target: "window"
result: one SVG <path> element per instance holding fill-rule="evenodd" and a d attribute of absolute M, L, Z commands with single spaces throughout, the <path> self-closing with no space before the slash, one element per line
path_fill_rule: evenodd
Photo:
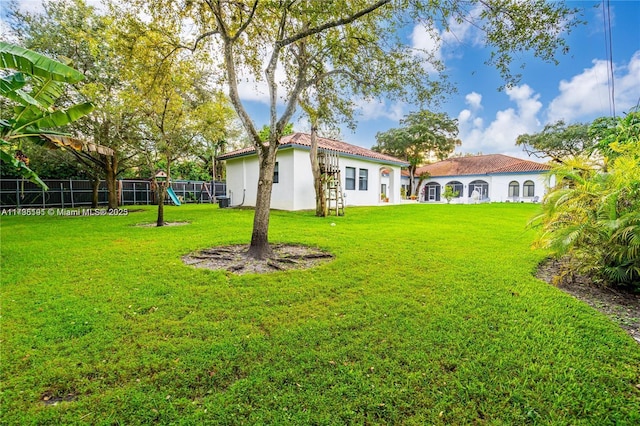
<path fill-rule="evenodd" d="M 273 178 L 273 183 L 279 183 L 279 164 L 277 161 L 275 164 Z"/>
<path fill-rule="evenodd" d="M 487 182 L 482 180 L 474 180 L 469 185 L 469 189 L 468 196 L 475 200 L 483 200 L 488 199 L 488 188 L 489 186 Z"/>
<path fill-rule="evenodd" d="M 461 182 L 457 181 L 450 181 L 444 186 L 446 187 L 447 186 L 451 187 L 453 192 L 457 192 L 458 194 L 453 198 L 459 198 L 463 196 L 463 185 Z"/>
<path fill-rule="evenodd" d="M 352 167 L 346 167 L 345 185 L 345 189 L 348 190 L 355 190 L 355 181 L 356 169 Z"/>
<path fill-rule="evenodd" d="M 368 190 L 368 169 L 359 169 L 359 190 L 363 190 L 364 191 Z"/>
<path fill-rule="evenodd" d="M 519 184 L 517 181 L 513 181 L 509 183 L 508 196 L 513 198 L 514 197 L 518 197 L 519 195 Z"/>
<path fill-rule="evenodd" d="M 528 180 L 524 182 L 523 189 L 523 196 L 526 197 L 534 197 L 535 195 L 535 185 L 533 181 Z"/>
<path fill-rule="evenodd" d="M 435 182 L 429 182 L 424 186 L 423 191 L 424 197 L 424 201 L 440 201 L 441 189 L 440 185 Z"/>

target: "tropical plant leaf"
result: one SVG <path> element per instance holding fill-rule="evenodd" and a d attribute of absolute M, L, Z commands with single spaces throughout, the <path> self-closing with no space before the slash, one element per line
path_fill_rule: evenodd
<path fill-rule="evenodd" d="M 36 173 L 27 166 L 24 162 L 17 160 L 14 156 L 7 152 L 3 149 L 0 149 L 0 160 L 17 168 L 20 174 L 24 177 L 28 179 L 32 182 L 38 185 L 45 190 L 48 190 L 48 186 L 42 181 Z M 3 138 L 2 143 L 3 146 L 8 146 L 11 144 Z"/>
<path fill-rule="evenodd" d="M 33 98 L 37 100 L 39 105 L 44 109 L 49 110 L 54 103 L 63 95 L 65 88 L 65 83 L 55 81 L 38 77 L 32 77 L 32 84 L 33 88 L 30 94 Z"/>
<path fill-rule="evenodd" d="M 75 105 L 65 110 L 58 110 L 39 119 L 33 123 L 36 126 L 41 129 L 61 127 L 69 124 L 92 112 L 94 108 L 93 104 L 89 102 L 79 104 Z"/>
<path fill-rule="evenodd" d="M 26 80 L 23 73 L 19 72 L 7 76 L 0 79 L 0 95 L 6 96 L 10 93 L 20 89 L 26 85 Z"/>
<path fill-rule="evenodd" d="M 4 42 L 0 42 L 0 67 L 4 69 L 13 69 L 31 75 L 62 82 L 71 83 L 75 83 L 80 81 L 85 77 L 82 73 L 66 65 L 33 51 L 14 45 Z"/>
<path fill-rule="evenodd" d="M 111 156 L 115 153 L 112 149 L 105 146 L 86 141 L 66 135 L 48 133 L 44 133 L 40 135 L 47 143 L 44 145 L 53 148 L 71 148 L 77 151 L 90 152 L 88 153 L 94 152 L 103 155 Z"/>

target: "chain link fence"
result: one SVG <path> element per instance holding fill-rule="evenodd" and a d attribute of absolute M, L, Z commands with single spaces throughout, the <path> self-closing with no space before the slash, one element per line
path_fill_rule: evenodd
<path fill-rule="evenodd" d="M 37 185 L 23 179 L 0 179 L 0 208 L 47 207 L 73 208 L 92 205 L 93 189 L 91 180 L 55 179 L 44 179 L 50 190 L 45 191 Z M 190 203 L 214 203 L 217 197 L 226 196 L 226 182 L 185 181 L 172 181 L 171 186 L 181 202 Z M 156 197 L 149 180 L 122 179 L 117 181 L 118 196 L 120 205 L 156 204 Z M 101 180 L 98 187 L 98 205 L 106 205 L 108 201 L 106 182 Z M 167 203 L 171 202 L 167 196 Z"/>

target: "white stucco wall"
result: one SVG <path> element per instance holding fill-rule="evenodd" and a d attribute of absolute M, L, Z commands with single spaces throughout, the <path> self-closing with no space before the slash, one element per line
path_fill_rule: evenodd
<path fill-rule="evenodd" d="M 257 156 L 245 157 L 227 160 L 226 165 L 226 172 L 227 194 L 230 198 L 230 204 L 234 206 L 242 204 L 243 199 L 243 190 L 244 192 L 244 205 L 255 206 L 256 198 L 258 175 L 258 165 Z"/>
<path fill-rule="evenodd" d="M 315 195 L 313 177 L 310 160 L 309 151 L 291 149 L 294 160 L 292 164 L 292 168 L 293 174 L 291 179 L 293 184 L 289 197 L 293 197 L 293 207 L 287 210 L 304 210 L 315 209 Z"/>
<path fill-rule="evenodd" d="M 342 185 L 346 206 L 367 206 L 380 204 L 381 169 L 389 169 L 389 177 L 385 178 L 389 200 L 389 204 L 401 202 L 400 192 L 401 176 L 400 167 L 352 157 L 341 156 L 339 161 L 341 172 Z M 279 151 L 276 159 L 279 169 L 279 182 L 273 184 L 271 207 L 275 209 L 290 210 L 306 210 L 315 208 L 315 193 L 313 187 L 313 180 L 308 150 L 287 148 Z M 227 195 L 231 197 L 231 205 L 237 205 L 241 203 L 243 190 L 246 191 L 244 206 L 255 206 L 257 192 L 258 172 L 258 161 L 255 155 L 242 157 L 226 160 L 227 180 Z M 352 167 L 356 169 L 355 190 L 346 190 L 346 167 Z M 359 175 L 360 169 L 368 169 L 368 183 L 366 191 L 359 189 Z"/>
<path fill-rule="evenodd" d="M 278 183 L 274 183 L 272 190 L 271 207 L 275 209 L 286 210 L 294 210 L 294 199 L 292 199 L 291 194 L 294 189 L 296 178 L 294 166 L 294 155 L 293 150 L 282 150 L 277 153 L 276 162 L 278 163 L 279 173 L 279 179 Z"/>
<path fill-rule="evenodd" d="M 435 177 L 425 180 L 419 189 L 419 200 L 424 202 L 423 190 L 426 185 L 434 182 L 439 184 L 441 188 L 441 194 L 444 190 L 444 186 L 453 181 L 457 181 L 463 184 L 463 192 L 460 197 L 452 200 L 451 203 L 471 203 L 476 202 L 469 195 L 469 185 L 476 180 L 480 180 L 488 183 L 488 196 L 491 202 L 501 202 L 514 201 L 509 195 L 509 186 L 510 182 L 515 181 L 519 183 L 519 197 L 518 201 L 533 202 L 536 196 L 540 202 L 546 193 L 549 184 L 546 173 L 513 173 L 511 174 L 479 175 L 465 176 Z M 524 197 L 523 184 L 530 179 L 534 184 L 534 197 Z M 446 202 L 446 200 L 441 196 L 439 202 Z"/>

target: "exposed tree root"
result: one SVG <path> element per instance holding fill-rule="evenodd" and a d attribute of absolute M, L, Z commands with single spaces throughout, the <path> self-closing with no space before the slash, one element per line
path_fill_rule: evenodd
<path fill-rule="evenodd" d="M 307 269 L 329 261 L 334 257 L 330 254 L 315 248 L 298 245 L 275 244 L 271 246 L 272 254 L 268 259 L 254 259 L 247 255 L 249 245 L 238 245 L 207 248 L 182 257 L 184 263 L 195 267 L 216 270 L 224 270 L 235 274 L 254 273 L 264 273 L 297 269 Z"/>

